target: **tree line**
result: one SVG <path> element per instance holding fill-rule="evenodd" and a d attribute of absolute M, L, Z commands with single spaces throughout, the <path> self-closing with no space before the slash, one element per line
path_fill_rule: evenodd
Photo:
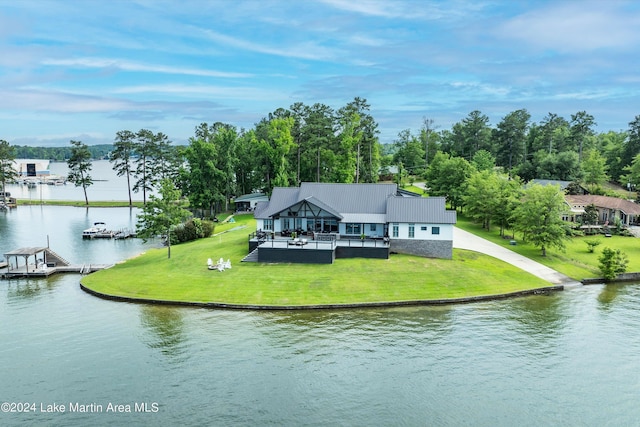
<path fill-rule="evenodd" d="M 595 117 L 582 110 L 565 118 L 551 112 L 538 123 L 533 123 L 526 108 L 506 114 L 497 125 L 492 127 L 487 116 L 476 110 L 447 130 L 440 130 L 433 119 L 424 118 L 421 128 L 416 132 L 409 129 L 402 130 L 392 144 L 380 144 L 378 124 L 370 113 L 370 105 L 365 99 L 357 98 L 338 109 L 319 103 L 311 105 L 296 102 L 288 108 L 278 108 L 262 119 L 251 129 L 243 129 L 227 123 L 199 124 L 186 145 L 174 145 L 167 135 L 144 129 L 138 131 L 124 130 L 117 132 L 108 153 L 96 153 L 80 142 L 65 148 L 64 157 L 68 162 L 81 154 L 81 164 L 106 155 L 118 175 L 127 177 L 130 203 L 132 192 L 142 192 L 145 203 L 149 192 L 158 188 L 162 178 L 170 179 L 189 201 L 191 208 L 206 217 L 227 209 L 233 196 L 259 191 L 269 194 L 275 186 L 295 186 L 302 182 L 332 182 L 353 183 L 376 182 L 380 179 L 392 178 L 401 184 L 409 177 L 427 182 L 432 194 L 445 194 L 453 207 L 464 206 L 464 179 L 469 178 L 471 164 L 479 170 L 500 169 L 510 178 L 527 182 L 534 178 L 576 181 L 591 187 L 592 193 L 602 191 L 601 184 L 608 180 L 632 187 L 640 182 L 640 116 L 636 116 L 626 131 L 595 133 Z M 84 188 L 91 185 L 90 168 L 71 177 Z M 53 157 L 40 152 L 35 147 L 28 157 Z M 13 155 L 23 152 L 23 147 L 14 147 Z"/>

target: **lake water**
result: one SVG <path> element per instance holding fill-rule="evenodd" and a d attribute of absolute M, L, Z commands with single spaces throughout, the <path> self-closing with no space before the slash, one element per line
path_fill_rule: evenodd
<path fill-rule="evenodd" d="M 80 291 L 78 275 L 61 275 L 41 280 L 0 280 L 0 402 L 14 403 L 13 410 L 29 405 L 30 413 L 0 412 L 0 425 L 185 425 L 253 426 L 257 425 L 444 426 L 529 426 L 552 425 L 575 426 L 628 426 L 640 424 L 640 285 L 592 285 L 549 295 L 462 305 L 381 309 L 275 312 L 232 311 L 131 304 L 102 300 Z M 140 241 L 82 240 L 79 232 L 97 220 L 114 227 L 133 226 L 136 210 L 30 206 L 21 206 L 7 214 L 0 214 L 0 248 L 2 252 L 22 246 L 45 246 L 48 234 L 52 249 L 74 263 L 119 261 L 147 249 Z"/>
<path fill-rule="evenodd" d="M 90 201 L 94 200 L 105 201 L 129 201 L 126 176 L 118 177 L 112 169 L 112 164 L 106 160 L 94 160 L 92 164 L 92 169 L 89 173 L 94 181 L 92 185 L 87 188 L 87 197 Z M 71 183 L 64 185 L 38 185 L 33 188 L 20 184 L 7 184 L 7 191 L 11 193 L 12 197 L 29 200 L 67 200 L 84 201 L 84 193 L 82 187 L 77 187 Z M 69 174 L 66 162 L 50 162 L 50 174 L 65 177 Z M 143 201 L 143 192 L 136 193 L 132 192 L 132 201 Z M 131 177 L 131 186 L 133 187 L 135 180 Z"/>

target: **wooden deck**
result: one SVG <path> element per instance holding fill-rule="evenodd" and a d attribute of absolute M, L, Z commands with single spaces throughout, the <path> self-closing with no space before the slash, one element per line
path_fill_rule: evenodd
<path fill-rule="evenodd" d="M 8 270 L 7 266 L 0 268 L 0 279 L 22 278 L 29 277 L 40 278 L 47 277 L 54 274 L 63 273 L 88 274 L 111 267 L 114 264 L 73 264 L 71 265 L 63 265 L 52 267 L 42 267 L 38 268 L 34 265 L 22 266 Z"/>

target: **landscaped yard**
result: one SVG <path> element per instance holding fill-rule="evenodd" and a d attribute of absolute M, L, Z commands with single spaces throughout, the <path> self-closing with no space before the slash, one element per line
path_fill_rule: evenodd
<path fill-rule="evenodd" d="M 239 263 L 248 250 L 247 235 L 255 229 L 255 221 L 251 215 L 234 216 L 235 223 L 217 224 L 214 237 L 172 247 L 171 259 L 167 259 L 167 249 L 153 250 L 109 269 L 82 278 L 83 285 L 95 291 L 110 295 L 157 300 L 259 305 L 313 305 L 446 299 L 507 293 L 551 286 L 547 282 L 497 259 L 469 251 L 454 250 L 453 260 L 432 259 L 405 255 L 392 255 L 389 260 L 369 259 L 337 259 L 334 264 L 281 264 Z M 231 260 L 232 269 L 222 272 L 207 270 L 207 258 Z"/>
<path fill-rule="evenodd" d="M 575 237 L 565 242 L 566 248 L 564 252 L 555 248 L 547 248 L 547 257 L 542 257 L 540 249 L 523 242 L 520 235 L 515 235 L 517 246 L 510 245 L 510 239 L 501 238 L 499 227 L 494 225 L 489 233 L 479 225 L 473 223 L 467 218 L 459 214 L 456 226 L 507 248 L 578 280 L 589 278 L 602 277 L 598 264 L 598 259 L 604 247 L 609 247 L 613 249 L 618 249 L 627 254 L 629 261 L 627 272 L 640 272 L 640 238 L 615 236 L 606 238 L 602 236 Z M 595 237 L 601 239 L 601 244 L 595 248 L 595 253 L 589 253 L 586 241 Z M 511 236 L 512 231 L 506 233 Z"/>

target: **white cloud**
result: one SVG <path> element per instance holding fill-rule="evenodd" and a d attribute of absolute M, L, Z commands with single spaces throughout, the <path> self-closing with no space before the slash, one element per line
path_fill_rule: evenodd
<path fill-rule="evenodd" d="M 599 1 L 591 2 L 553 2 L 551 7 L 539 9 L 516 16 L 498 27 L 495 32 L 501 38 L 512 40 L 519 40 L 538 49 L 562 52 L 589 52 L 601 49 L 635 49 L 640 41 L 640 14 L 623 9 L 624 3 Z"/>
<path fill-rule="evenodd" d="M 118 94 L 139 94 L 143 93 L 166 94 L 185 96 L 191 98 L 195 96 L 199 98 L 203 97 L 208 98 L 215 97 L 236 100 L 240 99 L 253 101 L 262 100 L 268 100 L 287 99 L 287 95 L 280 91 L 255 87 L 235 87 L 225 86 L 203 85 L 169 84 L 162 84 L 158 85 L 142 85 L 121 87 L 111 92 Z"/>
<path fill-rule="evenodd" d="M 46 59 L 41 62 L 45 65 L 70 67 L 91 68 L 116 68 L 124 71 L 141 72 L 147 72 L 168 74 L 185 75 L 224 78 L 243 78 L 252 77 L 252 74 L 245 73 L 229 72 L 192 68 L 176 67 L 161 65 L 154 65 L 138 63 L 120 59 L 100 58 L 94 58 L 84 57 L 86 58 L 62 59 Z"/>
<path fill-rule="evenodd" d="M 223 34 L 210 30 L 201 30 L 206 34 L 208 38 L 216 42 L 231 48 L 241 49 L 249 51 L 278 56 L 312 60 L 331 60 L 340 56 L 337 51 L 319 45 L 318 43 L 309 41 L 298 43 L 292 46 L 288 46 L 284 45 L 275 47 L 260 43 L 245 40 Z"/>

